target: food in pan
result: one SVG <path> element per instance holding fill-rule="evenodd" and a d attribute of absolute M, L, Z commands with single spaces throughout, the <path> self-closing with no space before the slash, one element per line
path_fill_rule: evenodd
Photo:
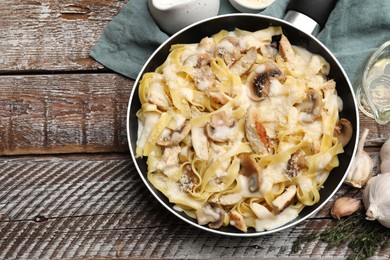
<path fill-rule="evenodd" d="M 173 45 L 165 62 L 153 72 L 144 73 L 139 85 L 139 96 L 141 107 L 137 114 L 139 123 L 136 157 L 147 157 L 147 177 L 151 184 L 168 198 L 176 210 L 182 211 L 202 224 L 214 229 L 231 225 L 244 232 L 251 228 L 261 231 L 274 229 L 296 218 L 302 209 L 319 201 L 319 191 L 333 168 L 339 166 L 338 156 L 352 136 L 352 126 L 348 120 L 339 118 L 339 113 L 342 109 L 342 101 L 337 95 L 335 81 L 327 78 L 329 65 L 324 58 L 297 46 L 292 46 L 278 25 L 253 32 L 236 29 L 232 31 L 222 31 L 210 37 L 205 37 L 198 43 Z"/>

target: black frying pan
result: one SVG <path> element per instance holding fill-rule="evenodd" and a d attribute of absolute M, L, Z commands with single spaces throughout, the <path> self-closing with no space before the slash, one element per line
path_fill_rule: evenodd
<path fill-rule="evenodd" d="M 272 233 L 296 225 L 314 214 L 329 201 L 341 186 L 349 169 L 356 150 L 358 141 L 359 125 L 358 111 L 353 89 L 347 76 L 340 64 L 328 49 L 313 36 L 297 28 L 289 22 L 268 16 L 248 14 L 230 14 L 207 19 L 183 29 L 171 37 L 156 50 L 145 64 L 135 82 L 129 102 L 127 121 L 127 128 L 128 140 L 132 157 L 140 175 L 145 184 L 160 203 L 175 215 L 185 221 L 199 228 L 216 233 L 234 236 L 257 236 Z M 134 158 L 136 146 L 138 127 L 136 113 L 140 108 L 140 102 L 138 98 L 138 84 L 144 73 L 153 71 L 164 62 L 168 55 L 171 45 L 179 43 L 197 43 L 203 38 L 217 33 L 222 30 L 233 30 L 237 28 L 250 31 L 254 31 L 266 28 L 270 26 L 281 26 L 284 33 L 292 44 L 300 46 L 313 53 L 318 54 L 325 58 L 330 64 L 329 78 L 336 80 L 337 91 L 343 102 L 343 109 L 339 116 L 346 118 L 352 123 L 354 131 L 353 136 L 348 145 L 344 148 L 345 152 L 339 156 L 340 165 L 331 172 L 320 192 L 320 201 L 315 205 L 305 207 L 296 219 L 276 229 L 262 232 L 250 229 L 245 234 L 233 227 L 223 227 L 217 230 L 211 229 L 206 226 L 201 226 L 193 219 L 184 214 L 173 209 L 173 206 L 162 193 L 155 189 L 147 179 L 146 174 L 147 170 L 146 159 Z M 315 11 L 313 17 L 320 25 L 324 25 L 329 13 L 333 8 L 335 1 L 319 0 L 293 0 L 288 8 L 295 11 L 302 12 L 310 16 L 311 11 Z"/>

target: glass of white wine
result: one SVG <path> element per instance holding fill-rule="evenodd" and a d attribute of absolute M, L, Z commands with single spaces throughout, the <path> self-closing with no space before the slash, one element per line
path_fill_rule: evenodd
<path fill-rule="evenodd" d="M 361 83 L 358 88 L 357 91 L 358 104 L 361 111 L 368 116 L 375 119 L 378 124 L 387 124 L 390 120 L 390 40 L 382 44 L 374 54 L 370 58 L 368 61 L 364 71 Z"/>

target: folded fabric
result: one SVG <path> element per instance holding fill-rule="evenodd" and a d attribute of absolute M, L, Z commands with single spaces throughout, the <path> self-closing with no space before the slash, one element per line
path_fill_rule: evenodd
<path fill-rule="evenodd" d="M 384 0 L 368 1 L 364 0 L 339 0 L 324 27 L 317 37 L 336 57 L 344 68 L 354 86 L 359 83 L 363 68 L 369 56 L 384 42 L 390 39 L 390 0 Z M 91 57 L 106 67 L 125 76 L 135 79 L 145 63 L 156 48 L 170 37 L 161 30 L 150 15 L 147 5 L 147 1 L 141 0 L 129 0 L 121 11 L 106 27 L 101 37 L 90 52 Z M 260 14 L 283 18 L 289 0 L 277 0 Z M 220 14 L 225 14 L 237 12 L 230 4 L 228 0 L 221 0 Z"/>

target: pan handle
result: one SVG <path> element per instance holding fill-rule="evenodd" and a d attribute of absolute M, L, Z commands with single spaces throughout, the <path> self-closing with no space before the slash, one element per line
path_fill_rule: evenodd
<path fill-rule="evenodd" d="M 338 0 L 291 0 L 288 5 L 286 10 L 287 10 L 284 20 L 289 22 L 303 31 L 309 34 L 316 36 L 319 32 L 325 25 L 328 18 L 330 14 L 334 8 Z"/>

